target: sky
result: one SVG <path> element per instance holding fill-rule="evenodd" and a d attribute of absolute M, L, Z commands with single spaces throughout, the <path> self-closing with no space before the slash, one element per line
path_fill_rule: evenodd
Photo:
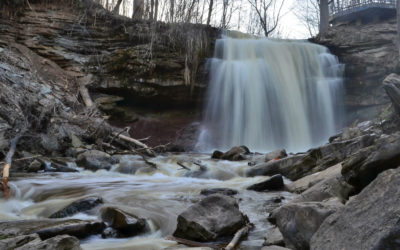
<path fill-rule="evenodd" d="M 295 15 L 291 10 L 298 2 L 296 4 L 296 0 L 286 0 L 285 3 L 284 7 L 284 11 L 285 15 L 281 18 L 282 24 L 281 22 L 282 30 L 287 33 L 287 38 L 298 39 L 304 39 L 309 37 L 307 29 L 304 25 L 301 25 L 301 23 Z"/>
<path fill-rule="evenodd" d="M 284 0 L 284 5 L 282 11 L 283 16 L 281 17 L 280 24 L 280 31 L 283 33 L 279 36 L 282 38 L 299 39 L 304 39 L 309 37 L 308 32 L 305 26 L 301 25 L 301 23 L 293 12 L 292 10 L 296 4 L 299 4 L 299 0 Z M 250 6 L 246 0 L 241 0 L 244 6 L 242 17 L 242 23 L 246 23 L 246 13 L 248 16 Z M 132 14 L 132 0 L 126 0 L 122 2 L 127 6 L 128 12 L 124 15 L 131 16 Z M 220 19 L 221 13 L 217 10 L 213 12 L 213 17 L 215 24 L 220 23 Z M 235 24 L 235 17 L 233 17 L 231 23 L 231 29 L 236 30 L 238 29 L 237 20 Z M 162 8 L 163 4 L 167 2 L 167 0 L 160 0 L 160 8 Z M 239 30 L 246 33 L 246 28 L 242 25 Z M 221 4 L 220 1 L 217 1 L 218 4 Z M 217 9 L 221 9 L 217 5 Z M 239 0 L 236 2 L 240 2 Z"/>

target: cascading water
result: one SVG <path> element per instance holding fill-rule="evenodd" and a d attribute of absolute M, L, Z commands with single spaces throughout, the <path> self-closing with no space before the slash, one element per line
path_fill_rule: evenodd
<path fill-rule="evenodd" d="M 246 145 L 252 150 L 267 151 L 282 148 L 292 151 L 301 151 L 324 142 L 336 132 L 343 116 L 339 105 L 342 100 L 343 92 L 342 79 L 340 75 L 341 67 L 336 57 L 330 54 L 326 47 L 302 41 L 259 39 L 236 39 L 225 37 L 216 41 L 214 57 L 211 61 L 211 79 L 207 97 L 202 131 L 197 145 L 199 151 L 208 151 L 216 148 L 225 150 L 233 146 Z"/>

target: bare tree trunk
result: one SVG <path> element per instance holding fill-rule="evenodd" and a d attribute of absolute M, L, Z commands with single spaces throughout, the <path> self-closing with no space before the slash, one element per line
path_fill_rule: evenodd
<path fill-rule="evenodd" d="M 207 21 L 207 25 L 211 25 L 210 24 L 212 13 L 213 8 L 214 0 L 210 0 L 209 5 L 208 14 Z"/>
<path fill-rule="evenodd" d="M 151 0 L 150 3 L 150 8 L 149 19 L 152 20 L 153 20 L 154 16 L 154 0 Z"/>
<path fill-rule="evenodd" d="M 133 12 L 132 19 L 136 20 L 140 20 L 143 19 L 144 9 L 144 0 L 134 0 L 133 5 Z"/>
<path fill-rule="evenodd" d="M 329 10 L 328 1 L 330 0 L 320 0 L 319 6 L 320 8 L 320 25 L 319 30 L 320 34 L 323 34 L 328 30 L 329 26 Z"/>
<path fill-rule="evenodd" d="M 174 22 L 174 14 L 175 4 L 175 0 L 170 0 L 170 22 Z"/>
<path fill-rule="evenodd" d="M 118 0 L 118 1 L 112 12 L 114 14 L 119 14 L 120 4 L 121 6 L 122 0 Z"/>
<path fill-rule="evenodd" d="M 159 0 L 155 0 L 154 15 L 154 20 L 157 21 L 158 17 L 158 12 L 159 4 Z"/>

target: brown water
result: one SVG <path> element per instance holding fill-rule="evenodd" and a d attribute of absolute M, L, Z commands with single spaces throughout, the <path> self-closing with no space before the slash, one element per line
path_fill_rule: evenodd
<path fill-rule="evenodd" d="M 267 221 L 268 210 L 277 205 L 271 200 L 275 197 L 284 196 L 286 202 L 293 198 L 291 194 L 284 192 L 272 192 L 264 193 L 246 190 L 247 186 L 262 181 L 268 177 L 244 177 L 244 171 L 248 168 L 247 161 L 238 162 L 220 161 L 211 160 L 209 155 L 176 155 L 160 156 L 151 160 L 158 165 L 153 171 L 140 171 L 134 175 L 124 174 L 113 171 L 102 171 L 92 172 L 81 169 L 80 173 L 47 173 L 35 174 L 12 178 L 11 185 L 14 198 L 8 201 L 0 198 L 0 220 L 16 220 L 38 218 L 45 218 L 79 198 L 96 195 L 102 197 L 105 205 L 117 206 L 140 217 L 146 218 L 151 228 L 151 232 L 140 236 L 122 239 L 103 239 L 98 235 L 82 240 L 82 248 L 87 249 L 161 249 L 177 244 L 164 238 L 174 233 L 178 215 L 188 207 L 202 198 L 200 191 L 207 188 L 229 188 L 238 190 L 239 194 L 235 196 L 238 200 L 241 211 L 247 215 L 255 227 L 243 243 L 244 249 L 258 249 L 262 245 L 264 235 L 271 226 Z M 185 165 L 196 170 L 197 166 L 188 162 L 193 159 L 200 160 L 209 170 L 197 178 L 187 177 L 188 171 L 181 168 L 176 162 L 180 160 L 186 161 Z M 98 219 L 98 208 L 86 213 L 75 214 L 72 218 L 85 219 Z M 131 161 L 143 164 L 140 158 L 133 156 L 124 156 L 120 161 Z"/>

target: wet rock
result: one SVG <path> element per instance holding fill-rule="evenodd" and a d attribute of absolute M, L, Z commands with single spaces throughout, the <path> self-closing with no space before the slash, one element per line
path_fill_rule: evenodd
<path fill-rule="evenodd" d="M 265 162 L 269 162 L 268 161 L 281 159 L 287 157 L 287 154 L 285 149 L 280 149 L 282 150 L 277 150 L 266 154 L 265 157 Z"/>
<path fill-rule="evenodd" d="M 251 177 L 256 176 L 263 175 L 270 176 L 280 174 L 292 180 L 295 180 L 300 178 L 307 174 L 314 167 L 316 163 L 316 159 L 308 154 L 300 154 L 298 155 L 290 156 L 286 158 L 280 160 L 272 161 L 265 163 L 259 164 L 251 168 L 247 171 L 247 175 Z"/>
<path fill-rule="evenodd" d="M 274 246 L 272 245 L 280 246 L 284 246 L 284 241 L 282 233 L 281 233 L 277 227 L 275 227 L 268 231 L 268 232 L 265 237 L 264 246 Z"/>
<path fill-rule="evenodd" d="M 24 245 L 32 241 L 36 240 L 40 240 L 39 236 L 36 234 L 33 234 L 29 235 L 25 235 L 8 238 L 0 240 L 0 249 L 6 250 L 10 250 L 15 249 Z"/>
<path fill-rule="evenodd" d="M 146 226 L 146 220 L 127 213 L 117 208 L 111 207 L 107 207 L 102 209 L 101 216 L 103 220 L 111 227 L 118 231 L 118 237 L 127 237 L 136 235 L 143 232 Z"/>
<path fill-rule="evenodd" d="M 26 170 L 28 172 L 37 172 L 43 169 L 42 164 L 40 161 L 36 160 L 32 161 L 29 165 Z"/>
<path fill-rule="evenodd" d="M 342 174 L 347 182 L 354 186 L 359 191 L 375 179 L 378 174 L 386 170 L 400 166 L 400 136 L 396 134 L 397 135 L 384 136 L 377 141 L 376 145 L 366 148 L 351 156 L 343 163 Z"/>
<path fill-rule="evenodd" d="M 305 153 L 293 155 L 282 159 L 259 164 L 247 170 L 247 176 L 253 176 L 264 175 L 271 176 L 276 174 L 280 174 L 293 181 L 294 181 L 317 172 L 322 171 L 342 161 L 347 157 L 362 149 L 371 145 L 375 142 L 376 137 L 372 135 L 364 135 L 347 141 L 330 143 L 317 148 L 312 149 Z"/>
<path fill-rule="evenodd" d="M 134 174 L 138 172 L 139 170 L 148 168 L 149 166 L 142 160 L 135 159 L 135 160 L 126 161 L 126 160 L 120 162 L 115 170 L 117 172 L 127 174 Z"/>
<path fill-rule="evenodd" d="M 400 249 L 399 236 L 400 226 L 399 222 L 400 212 L 399 200 L 400 194 L 400 167 L 383 172 L 371 183 L 366 187 L 356 196 L 351 199 L 344 208 L 326 219 L 311 239 L 311 249 Z"/>
<path fill-rule="evenodd" d="M 95 171 L 100 169 L 104 169 L 109 170 L 113 164 L 117 163 L 115 159 L 108 154 L 104 152 L 96 150 L 89 150 L 77 156 L 77 164 L 87 169 Z"/>
<path fill-rule="evenodd" d="M 319 182 L 313 186 L 302 193 L 294 199 L 293 198 L 292 202 L 309 202 L 314 201 L 316 202 L 326 200 L 332 198 L 338 198 L 343 204 L 348 199 L 349 195 L 354 192 L 354 187 L 350 185 L 345 181 L 344 181 L 343 177 L 339 174 L 340 175 L 333 176 L 324 180 Z"/>
<path fill-rule="evenodd" d="M 104 223 L 93 221 L 85 221 L 72 219 L 68 220 L 44 219 L 39 220 L 32 220 L 12 221 L 8 221 L 0 222 L 0 238 L 5 237 L 12 237 L 22 235 L 27 235 L 37 233 L 41 239 L 47 239 L 53 237 L 57 235 L 68 234 L 79 238 L 83 238 L 93 234 L 97 234 L 102 232 L 105 226 Z"/>
<path fill-rule="evenodd" d="M 214 151 L 212 155 L 212 158 L 215 159 L 220 159 L 232 161 L 239 161 L 247 159 L 246 155 L 250 154 L 250 150 L 245 146 L 238 146 L 234 147 L 228 151 L 224 153 L 223 153 L 219 151 Z"/>
<path fill-rule="evenodd" d="M 111 227 L 106 227 L 108 228 L 105 228 L 101 235 L 103 239 L 104 238 L 115 238 L 119 237 L 119 233 L 118 230 L 115 229 Z"/>
<path fill-rule="evenodd" d="M 287 204 L 274 210 L 271 214 L 269 220 L 276 223 L 284 238 L 285 246 L 295 249 L 309 249 L 309 243 L 313 235 L 325 219 L 330 215 L 334 213 L 343 206 L 338 200 L 331 202 L 308 202 L 292 204 Z"/>
<path fill-rule="evenodd" d="M 212 188 L 210 189 L 205 189 L 201 190 L 200 194 L 203 195 L 207 196 L 215 194 L 220 194 L 230 196 L 236 195 L 239 192 L 236 190 L 225 188 Z"/>
<path fill-rule="evenodd" d="M 291 249 L 280 246 L 277 246 L 273 245 L 274 246 L 265 246 L 260 249 L 263 250 L 289 250 Z"/>
<path fill-rule="evenodd" d="M 400 114 L 400 76 L 396 74 L 391 74 L 385 78 L 383 82 L 383 85 L 385 90 L 398 114 Z"/>
<path fill-rule="evenodd" d="M 100 222 L 80 221 L 80 222 L 68 224 L 66 225 L 60 225 L 53 227 L 42 229 L 36 232 L 40 237 L 42 239 L 46 239 L 59 235 L 67 234 L 73 236 L 80 238 L 84 238 L 90 236 L 90 235 L 99 234 L 102 232 L 105 227 L 104 223 Z"/>
<path fill-rule="evenodd" d="M 247 188 L 249 190 L 259 191 L 272 190 L 280 190 L 284 188 L 284 184 L 282 176 L 280 174 L 276 174 L 278 175 L 275 175 L 262 182 L 258 183 L 252 185 Z"/>
<path fill-rule="evenodd" d="M 80 244 L 79 240 L 75 237 L 68 235 L 60 235 L 53 237 L 43 241 L 39 240 L 39 239 L 31 241 L 28 243 L 17 249 L 20 250 L 29 250 L 33 249 L 50 250 L 81 250 Z"/>
<path fill-rule="evenodd" d="M 331 167 L 326 169 L 326 170 L 310 175 L 306 176 L 291 183 L 287 185 L 286 186 L 287 190 L 291 192 L 297 193 L 301 193 L 313 186 L 319 182 L 332 177 L 341 176 L 342 165 L 341 164 L 337 164 L 337 165 Z"/>
<path fill-rule="evenodd" d="M 240 211 L 237 203 L 235 199 L 231 197 L 218 194 L 212 195 L 205 198 L 198 203 L 193 205 L 178 216 L 178 224 L 176 230 L 173 235 L 177 237 L 198 241 L 213 241 L 222 236 L 231 236 L 238 230 L 246 224 L 246 218 Z"/>
<path fill-rule="evenodd" d="M 49 152 L 52 152 L 60 150 L 60 146 L 58 140 L 55 136 L 43 134 L 41 136 L 41 146 L 46 150 Z"/>
<path fill-rule="evenodd" d="M 74 202 L 66 207 L 55 213 L 50 216 L 49 218 L 62 218 L 66 217 L 71 216 L 77 213 L 87 211 L 103 203 L 103 201 L 101 197 L 87 197 L 82 199 L 81 199 Z"/>

